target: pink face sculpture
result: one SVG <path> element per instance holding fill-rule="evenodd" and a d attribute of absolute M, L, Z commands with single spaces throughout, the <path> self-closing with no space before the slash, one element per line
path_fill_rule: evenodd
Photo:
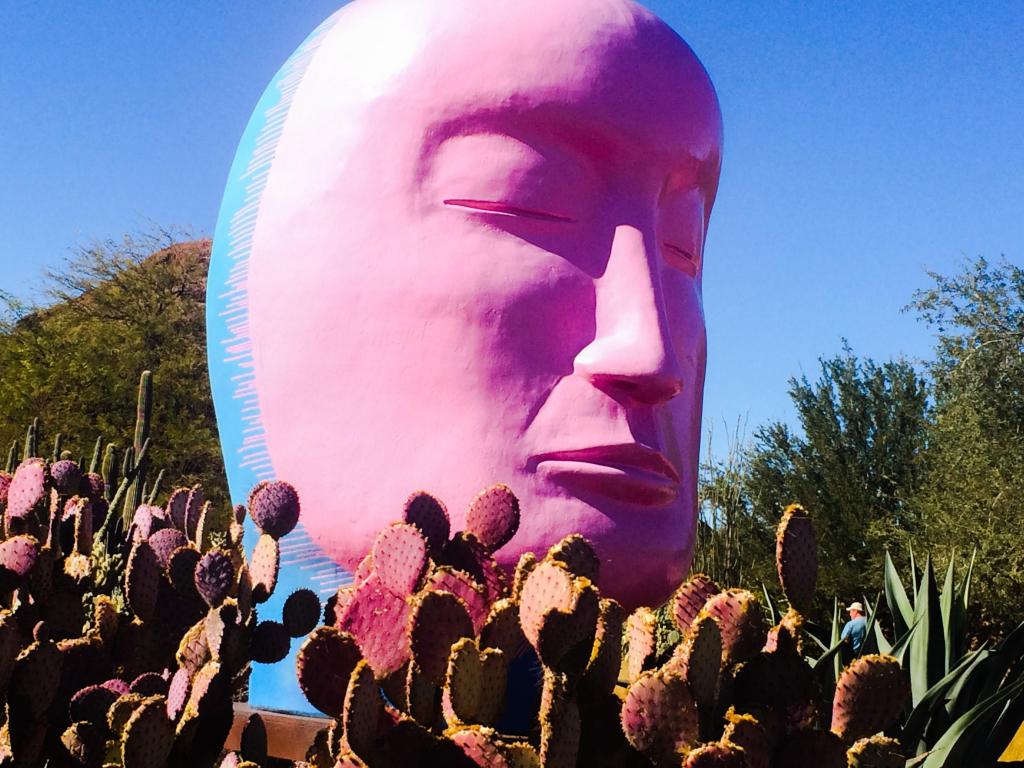
<path fill-rule="evenodd" d="M 714 89 L 694 54 L 669 26 L 628 0 L 355 0 L 321 42 L 292 98 L 260 205 L 249 264 L 248 297 L 256 392 L 275 474 L 294 483 L 302 496 L 304 527 L 328 555 L 350 568 L 367 552 L 378 529 L 398 517 L 410 492 L 425 488 L 446 502 L 457 530 L 471 497 L 490 484 L 506 482 L 522 500 L 522 528 L 500 556 L 513 564 L 524 550 L 538 553 L 572 531 L 587 535 L 604 561 L 601 588 L 629 606 L 663 599 L 688 568 L 695 528 L 695 492 L 706 347 L 701 298 L 703 245 L 720 169 L 721 121 Z"/>

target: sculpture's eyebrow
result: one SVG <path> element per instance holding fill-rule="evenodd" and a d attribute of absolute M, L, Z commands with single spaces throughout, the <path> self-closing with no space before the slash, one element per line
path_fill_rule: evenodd
<path fill-rule="evenodd" d="M 677 156 L 666 156 L 664 147 L 650 146 L 636 137 L 626 135 L 608 123 L 593 119 L 583 111 L 564 104 L 545 104 L 526 109 L 506 105 L 490 108 L 478 108 L 456 116 L 440 120 L 426 128 L 420 158 L 420 178 L 425 178 L 433 153 L 445 142 L 456 137 L 483 134 L 505 135 L 531 145 L 553 142 L 558 149 L 598 170 L 623 162 L 623 158 L 635 157 L 663 159 L 664 168 L 659 169 L 667 176 L 685 172 L 697 187 L 704 176 L 717 172 L 717 159 L 700 159 L 689 153 Z"/>

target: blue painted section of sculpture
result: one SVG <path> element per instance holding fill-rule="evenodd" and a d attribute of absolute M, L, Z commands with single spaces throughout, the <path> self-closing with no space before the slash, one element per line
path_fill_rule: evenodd
<path fill-rule="evenodd" d="M 277 479 L 265 444 L 258 400 L 252 384 L 254 375 L 250 341 L 247 336 L 248 312 L 246 285 L 249 252 L 265 182 L 274 157 L 275 146 L 285 123 L 293 94 L 321 41 L 337 20 L 339 10 L 310 35 L 282 67 L 262 95 L 252 115 L 237 150 L 224 195 L 216 229 L 208 279 L 206 310 L 210 377 L 232 503 L 245 503 L 250 489 L 261 480 Z M 325 598 L 351 577 L 313 545 L 301 524 L 281 542 L 281 569 L 277 589 L 269 601 L 258 608 L 264 618 L 278 619 L 285 599 L 297 588 L 312 588 Z M 298 640 L 287 658 L 277 665 L 254 664 L 249 684 L 250 703 L 261 708 L 303 713 L 315 713 L 298 688 L 294 668 Z M 247 552 L 251 552 L 259 534 L 247 519 L 244 543 Z"/>

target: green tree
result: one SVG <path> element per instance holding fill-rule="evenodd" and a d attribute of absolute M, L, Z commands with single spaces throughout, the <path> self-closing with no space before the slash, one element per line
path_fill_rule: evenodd
<path fill-rule="evenodd" d="M 1024 578 L 1024 539 L 1017 525 L 1024 506 L 1024 270 L 1004 259 L 995 264 L 981 257 L 967 262 L 959 272 L 949 277 L 931 273 L 932 286 L 917 292 L 910 307 L 937 332 L 936 357 L 930 368 L 936 410 L 929 437 L 930 472 L 916 499 L 925 525 L 926 540 L 932 551 L 949 550 L 951 543 L 969 551 L 978 548 L 975 587 L 979 599 L 971 602 L 983 612 L 977 618 L 997 632 L 1024 620 L 1024 603 L 1019 594 Z"/>
<path fill-rule="evenodd" d="M 918 528 L 918 517 L 911 502 L 924 479 L 928 407 L 926 383 L 909 362 L 899 360 L 882 363 L 859 359 L 845 343 L 841 353 L 830 359 L 822 359 L 819 379 L 812 383 L 806 376 L 791 380 L 789 393 L 800 421 L 800 434 L 781 422 L 768 423 L 755 432 L 747 479 L 747 495 L 758 507 L 759 517 L 776 521 L 787 504 L 798 501 L 807 508 L 817 528 L 822 564 L 818 591 L 825 598 L 850 599 L 877 588 L 885 548 Z"/>
<path fill-rule="evenodd" d="M 88 456 L 98 434 L 123 449 L 132 442 L 138 374 L 147 368 L 153 372 L 154 402 L 150 477 L 165 469 L 168 484 L 203 483 L 212 499 L 226 499 L 226 489 L 206 366 L 204 302 L 206 273 L 210 249 L 209 241 L 178 243 L 172 233 L 161 233 L 98 243 L 76 250 L 63 265 L 46 276 L 45 291 L 50 302 L 46 307 L 26 306 L 6 296 L 6 314 L 0 327 L 0 440 L 5 444 L 21 436 L 32 418 L 37 415 L 50 441 L 58 430 L 75 457 Z"/>

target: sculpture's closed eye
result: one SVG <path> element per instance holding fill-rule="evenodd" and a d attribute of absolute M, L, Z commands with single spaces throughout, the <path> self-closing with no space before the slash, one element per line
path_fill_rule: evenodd
<path fill-rule="evenodd" d="M 542 221 L 562 223 L 575 223 L 576 220 L 568 217 L 536 210 L 524 208 L 501 202 L 484 200 L 462 199 L 445 199 L 443 204 L 452 207 L 501 215 L 532 219 Z"/>

